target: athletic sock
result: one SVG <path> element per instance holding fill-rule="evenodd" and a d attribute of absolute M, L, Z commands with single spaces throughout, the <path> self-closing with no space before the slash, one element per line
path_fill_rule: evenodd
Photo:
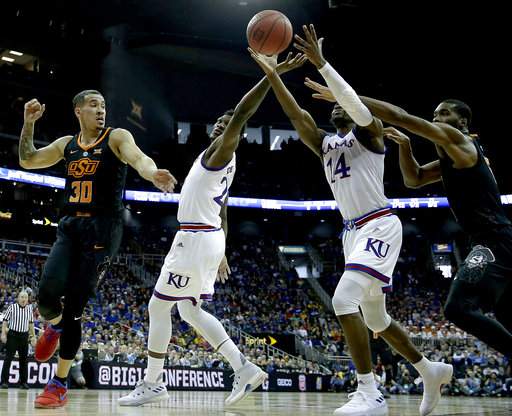
<path fill-rule="evenodd" d="M 379 394 L 379 392 L 376 386 L 375 378 L 373 372 L 369 372 L 371 373 L 363 374 L 359 374 L 358 372 L 357 377 L 358 385 L 357 389 L 364 392 L 368 394 Z"/>
<path fill-rule="evenodd" d="M 156 383 L 158 378 L 161 373 L 163 369 L 164 363 L 164 358 L 155 358 L 148 355 L 148 360 L 147 371 L 144 380 L 146 382 L 152 383 Z"/>
<path fill-rule="evenodd" d="M 423 356 L 421 360 L 416 363 L 413 364 L 414 367 L 423 378 L 426 375 L 428 371 L 428 367 L 430 366 L 431 362 L 427 358 Z"/>

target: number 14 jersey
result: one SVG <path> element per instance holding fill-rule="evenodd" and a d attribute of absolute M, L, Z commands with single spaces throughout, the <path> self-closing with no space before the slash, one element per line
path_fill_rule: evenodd
<path fill-rule="evenodd" d="M 324 137 L 322 145 L 322 156 L 325 174 L 343 218 L 348 221 L 362 216 L 368 213 L 388 206 L 389 202 L 384 193 L 384 186 L 383 182 L 385 153 L 377 153 L 368 149 L 357 140 L 354 130 L 342 137 L 336 135 Z"/>
<path fill-rule="evenodd" d="M 181 191 L 177 217 L 180 224 L 203 224 L 219 228 L 221 227 L 220 211 L 228 196 L 228 192 L 233 180 L 236 169 L 236 154 L 224 167 L 214 168 L 207 167 L 204 158 L 206 150 L 197 157 L 186 178 Z"/>

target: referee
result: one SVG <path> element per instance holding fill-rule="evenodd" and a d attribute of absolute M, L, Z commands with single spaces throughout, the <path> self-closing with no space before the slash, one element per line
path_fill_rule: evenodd
<path fill-rule="evenodd" d="M 1 375 L 1 383 L 0 387 L 5 389 L 9 387 L 8 383 L 10 366 L 17 350 L 19 355 L 20 387 L 23 389 L 28 389 L 27 378 L 27 361 L 29 337 L 35 343 L 34 324 L 32 306 L 28 304 L 28 293 L 25 291 L 21 291 L 18 296 L 17 303 L 13 303 L 8 307 L 3 319 L 1 337 L 1 341 L 6 344 L 6 354 Z"/>

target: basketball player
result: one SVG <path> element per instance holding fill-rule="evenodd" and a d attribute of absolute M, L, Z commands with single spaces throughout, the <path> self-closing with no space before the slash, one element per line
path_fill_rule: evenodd
<path fill-rule="evenodd" d="M 319 129 L 309 113 L 301 109 L 276 72 L 274 60 L 251 51 L 252 56 L 265 72 L 280 103 L 302 140 L 322 161 L 327 179 L 344 219 L 343 241 L 345 260 L 345 271 L 338 284 L 332 301 L 335 312 L 342 326 L 352 359 L 357 369 L 358 389 L 349 396 L 350 401 L 335 411 L 335 415 L 387 415 L 387 404 L 382 394 L 378 391 L 373 373 L 367 327 L 379 334 L 396 350 L 411 362 L 424 379 L 424 394 L 420 409 L 421 416 L 430 414 L 439 401 L 441 384 L 449 382 L 453 371 L 450 365 L 431 362 L 420 354 L 403 330 L 386 312 L 385 293 L 391 290 L 392 274 L 401 248 L 402 230 L 400 220 L 391 211 L 383 190 L 384 157 L 385 153 L 382 124 L 360 101 L 354 91 L 324 59 L 313 27 L 304 27 L 307 41 L 297 37 L 297 46 L 319 70 L 335 95 L 337 102 L 331 114 L 331 121 L 337 129 L 337 134 L 332 136 Z M 361 307 L 364 322 L 359 312 Z"/>
<path fill-rule="evenodd" d="M 512 226 L 504 211 L 496 181 L 477 139 L 468 135 L 472 114 L 468 105 L 458 100 L 450 99 L 441 102 L 435 110 L 432 122 L 408 114 L 405 110 L 388 103 L 365 97 L 360 97 L 372 112 L 386 122 L 403 128 L 435 144 L 439 159 L 420 167 L 413 155 L 409 137 L 394 128 L 386 129 L 388 137 L 399 144 L 399 162 L 406 186 L 416 188 L 442 180 L 453 214 L 470 239 L 472 249 L 455 276 L 444 308 L 446 317 L 464 330 L 476 336 L 501 353 L 512 357 L 512 316 L 509 305 L 512 288 Z M 317 98 L 330 99 L 328 91 L 319 84 L 309 81 L 309 86 L 317 92 Z M 493 311 L 497 319 L 487 316 L 483 311 Z"/>
<path fill-rule="evenodd" d="M 271 87 L 265 77 L 244 96 L 235 109 L 227 112 L 217 120 L 210 135 L 212 141 L 209 147 L 198 156 L 189 172 L 182 188 L 178 211 L 179 229 L 166 258 L 149 304 L 150 323 L 148 345 L 148 363 L 146 376 L 130 394 L 119 399 L 119 404 L 125 406 L 136 406 L 168 398 L 162 370 L 171 334 L 171 310 L 176 303 L 181 318 L 192 326 L 208 341 L 211 346 L 225 357 L 235 372 L 232 392 L 225 402 L 226 406 L 235 404 L 264 382 L 268 375 L 258 367 L 247 360 L 227 334 L 221 323 L 213 316 L 201 308 L 202 300 L 212 300 L 217 273 L 222 281 L 227 278 L 229 268 L 225 255 L 225 241 L 227 233 L 227 202 L 229 189 L 234 177 L 236 166 L 236 152 L 243 127 L 259 106 Z M 292 58 L 291 52 L 285 61 L 278 65 L 276 70 L 283 73 L 303 65 L 305 58 L 300 54 Z"/>
<path fill-rule="evenodd" d="M 67 401 L 67 379 L 69 371 L 81 342 L 81 319 L 84 308 L 89 298 L 94 292 L 99 280 L 103 277 L 120 244 L 122 229 L 121 212 L 123 208 L 122 199 L 126 173 L 126 163 L 131 166 L 144 178 L 164 192 L 171 192 L 177 180 L 166 170 L 158 169 L 153 160 L 144 154 L 137 146 L 131 134 L 127 130 L 105 127 L 106 113 L 105 101 L 100 92 L 93 90 L 84 90 L 73 98 L 73 108 L 80 125 L 80 134 L 61 137 L 45 147 L 36 150 L 33 143 L 34 124 L 43 114 L 46 106 L 33 99 L 25 104 L 24 121 L 19 144 L 19 164 L 26 169 L 44 168 L 57 164 L 61 159 L 66 161 L 65 214 L 59 222 L 56 241 L 45 264 L 39 287 L 39 312 L 50 323 L 36 344 L 35 356 L 38 361 L 46 361 L 52 357 L 60 340 L 59 360 L 55 377 L 49 381 L 43 393 L 35 399 L 35 406 L 41 408 L 52 408 L 64 406 Z"/>

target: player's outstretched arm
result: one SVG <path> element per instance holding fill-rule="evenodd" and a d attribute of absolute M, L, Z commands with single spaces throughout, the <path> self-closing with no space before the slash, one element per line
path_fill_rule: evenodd
<path fill-rule="evenodd" d="M 385 137 L 395 142 L 399 145 L 399 162 L 401 171 L 405 185 L 410 188 L 418 188 L 431 183 L 437 182 L 441 180 L 441 171 L 439 159 L 422 166 L 419 165 L 414 156 L 412 150 L 409 137 L 393 127 L 384 128 L 384 133 Z"/>
<path fill-rule="evenodd" d="M 258 53 L 249 48 L 252 57 L 264 71 L 281 106 L 299 135 L 300 139 L 316 154 L 321 158 L 321 151 L 322 141 L 325 134 L 318 128 L 315 122 L 309 113 L 300 107 L 293 96 L 283 83 L 276 69 L 276 57 L 269 57 Z"/>
<path fill-rule="evenodd" d="M 410 114 L 402 108 L 383 101 L 367 97 L 361 96 L 361 100 L 370 110 L 375 116 L 388 123 L 405 129 L 416 135 L 423 137 L 440 146 L 445 146 L 451 144 L 460 144 L 466 141 L 465 137 L 462 132 L 447 124 L 443 123 L 434 123 Z"/>
<path fill-rule="evenodd" d="M 173 175 L 167 169 L 158 169 L 153 159 L 144 154 L 141 149 L 137 146 L 131 133 L 127 130 L 118 128 L 112 131 L 110 138 L 110 142 L 117 151 L 121 159 L 135 169 L 141 177 L 151 182 L 159 189 L 164 192 L 172 192 L 177 182 Z"/>
<path fill-rule="evenodd" d="M 238 146 L 242 129 L 259 107 L 271 87 L 266 76 L 245 95 L 236 107 L 234 113 L 224 131 L 221 139 L 212 154 L 208 157 L 207 164 L 208 167 L 216 167 L 225 166 L 231 159 L 235 151 Z M 305 63 L 306 59 L 301 53 L 294 55 L 290 52 L 284 61 L 277 66 L 277 71 L 281 74 L 288 72 L 301 66 Z"/>
<path fill-rule="evenodd" d="M 381 121 L 374 117 L 370 111 L 362 102 L 354 90 L 329 63 L 325 60 L 322 50 L 323 38 L 318 39 L 314 26 L 312 24 L 308 26 L 303 25 L 305 40 L 296 34 L 294 46 L 308 57 L 308 60 L 314 65 L 325 80 L 332 95 L 336 101 L 348 114 L 357 125 L 365 129 L 374 138 L 379 138 L 382 147 L 382 125 Z"/>
<path fill-rule="evenodd" d="M 52 166 L 59 162 L 64 156 L 64 149 L 67 144 L 72 138 L 72 136 L 65 136 L 58 139 L 52 143 L 40 149 L 36 149 L 33 142 L 34 127 L 37 120 L 42 117 L 45 110 L 45 105 L 39 103 L 37 99 L 32 99 L 25 104 L 24 109 L 24 124 L 20 135 L 19 148 L 19 160 L 20 166 L 26 169 L 37 169 Z"/>

